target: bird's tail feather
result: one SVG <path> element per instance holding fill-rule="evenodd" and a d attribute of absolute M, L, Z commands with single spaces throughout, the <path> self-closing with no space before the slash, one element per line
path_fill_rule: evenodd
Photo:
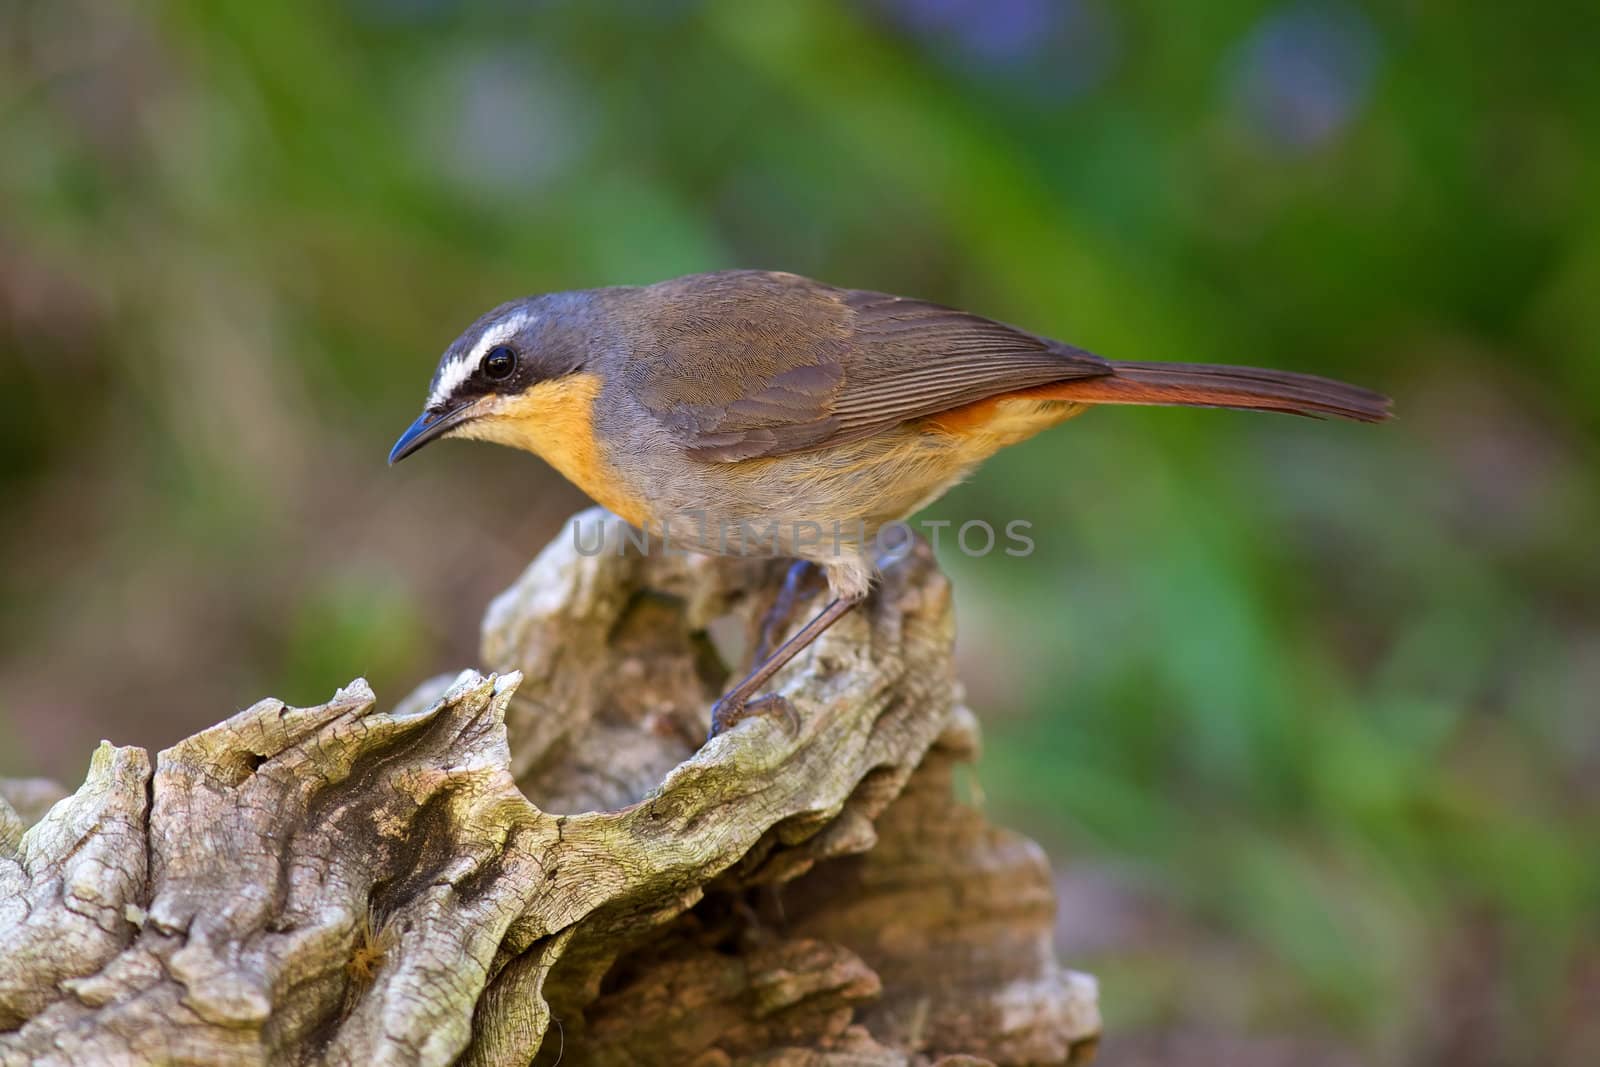
<path fill-rule="evenodd" d="M 1334 417 L 1363 422 L 1381 422 L 1390 417 L 1390 399 L 1382 394 L 1335 380 L 1299 373 L 1225 365 L 1114 361 L 1112 374 L 1055 383 L 1028 390 L 1029 395 L 1086 403 L 1184 406 L 1273 411 L 1317 418 Z"/>

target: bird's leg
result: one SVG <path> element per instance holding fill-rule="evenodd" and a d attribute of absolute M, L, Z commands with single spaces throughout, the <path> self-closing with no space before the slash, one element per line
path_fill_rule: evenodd
<path fill-rule="evenodd" d="M 770 710 L 782 711 L 797 729 L 798 725 L 793 709 L 781 695 L 772 694 L 752 700 L 757 691 L 770 680 L 773 675 L 813 642 L 832 625 L 866 596 L 862 595 L 836 597 L 816 616 L 792 637 L 762 661 L 739 683 L 713 705 L 708 740 L 753 713 Z"/>
<path fill-rule="evenodd" d="M 795 561 L 788 571 L 778 596 L 773 605 L 763 617 L 752 662 L 759 664 L 767 659 L 773 647 L 774 640 L 787 626 L 794 612 L 801 588 L 812 566 L 810 561 L 801 559 Z"/>

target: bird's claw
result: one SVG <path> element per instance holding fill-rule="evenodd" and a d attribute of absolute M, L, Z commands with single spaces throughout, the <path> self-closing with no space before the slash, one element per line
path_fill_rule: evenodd
<path fill-rule="evenodd" d="M 752 716 L 777 713 L 784 717 L 792 734 L 798 734 L 800 727 L 799 715 L 791 703 L 780 694 L 770 693 L 746 700 L 730 695 L 718 700 L 712 707 L 710 730 L 707 737 L 708 741 L 740 722 Z"/>

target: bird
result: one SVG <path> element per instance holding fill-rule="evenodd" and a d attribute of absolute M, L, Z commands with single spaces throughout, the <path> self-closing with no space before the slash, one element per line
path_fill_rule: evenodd
<path fill-rule="evenodd" d="M 611 513 L 638 529 L 665 529 L 680 547 L 706 552 L 749 551 L 750 539 L 729 537 L 728 531 L 763 531 L 763 546 L 796 561 L 774 611 L 788 612 L 803 570 L 815 565 L 826 578 L 829 597 L 818 613 L 770 653 L 763 638 L 751 671 L 712 706 L 710 738 L 760 710 L 793 711 L 780 696 L 759 694 L 775 673 L 868 595 L 878 574 L 877 537 L 932 502 L 993 454 L 1100 404 L 1210 407 L 1382 423 L 1391 414 L 1390 398 L 1368 389 L 1304 373 L 1217 364 L 1112 360 L 1012 325 L 926 300 L 834 286 L 784 271 L 724 270 L 633 286 L 554 292 L 505 302 L 474 321 L 440 356 L 423 409 L 389 452 L 392 465 L 442 437 L 483 440 L 533 452 Z"/>

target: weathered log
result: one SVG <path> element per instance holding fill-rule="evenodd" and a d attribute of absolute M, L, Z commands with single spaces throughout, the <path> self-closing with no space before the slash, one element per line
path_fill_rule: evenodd
<path fill-rule="evenodd" d="M 565 533 L 488 610 L 482 656 L 492 673 L 432 681 L 386 713 L 359 679 L 317 708 L 292 708 L 268 699 L 157 755 L 102 743 L 83 786 L 70 797 L 36 781 L 0 789 L 0 1053 L 5 1063 L 670 1064 L 1063 1063 L 1090 1048 L 1098 1028 L 1094 983 L 1057 965 L 1049 941 L 1055 902 L 1041 850 L 954 800 L 952 766 L 975 755 L 978 731 L 951 671 L 953 626 L 948 585 L 924 550 L 891 569 L 879 593 L 776 679 L 798 714 L 798 732 L 780 716 L 752 718 L 701 748 L 709 707 L 782 577 L 777 561 L 581 552 Z"/>

